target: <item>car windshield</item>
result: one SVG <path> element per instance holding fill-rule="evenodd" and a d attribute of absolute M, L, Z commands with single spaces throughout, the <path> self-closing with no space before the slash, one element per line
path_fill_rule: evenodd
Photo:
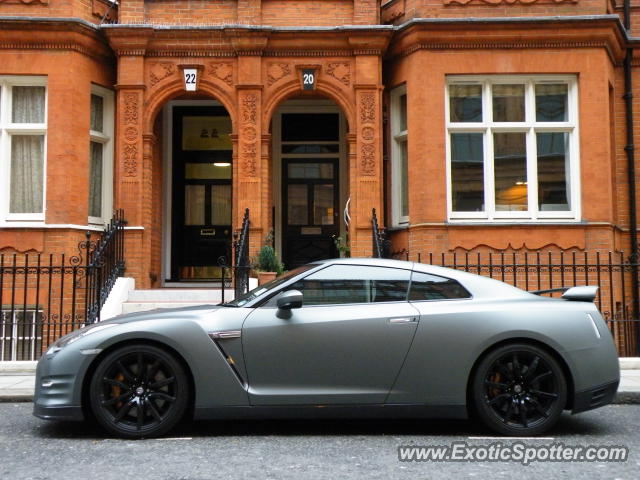
<path fill-rule="evenodd" d="M 278 287 L 292 278 L 306 271 L 316 267 L 318 264 L 308 264 L 290 271 L 263 285 L 261 285 L 233 300 L 222 304 L 223 306 L 236 307 L 241 307 L 245 305 L 249 302 L 262 296 L 268 292 Z"/>

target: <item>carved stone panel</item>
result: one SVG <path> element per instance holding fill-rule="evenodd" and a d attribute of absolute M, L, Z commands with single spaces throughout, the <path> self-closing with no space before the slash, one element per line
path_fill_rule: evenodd
<path fill-rule="evenodd" d="M 133 177 L 137 176 L 137 172 L 139 149 L 140 136 L 139 131 L 140 109 L 140 92 L 123 92 L 123 115 L 122 120 L 123 126 L 122 133 L 123 131 L 122 160 L 123 173 L 125 177 Z"/>
<path fill-rule="evenodd" d="M 224 82 L 229 86 L 233 86 L 233 67 L 232 63 L 228 62 L 213 62 L 209 63 L 207 73 L 215 78 Z"/>
<path fill-rule="evenodd" d="M 350 64 L 347 62 L 332 62 L 327 65 L 326 73 L 342 83 L 347 86 L 350 84 L 351 78 Z"/>
<path fill-rule="evenodd" d="M 163 80 L 172 76 L 177 73 L 177 69 L 174 63 L 170 62 L 155 62 L 150 64 L 149 75 L 149 81 L 151 86 L 154 86 Z"/>
<path fill-rule="evenodd" d="M 372 92 L 365 92 L 360 95 L 359 110 L 359 145 L 358 152 L 360 157 L 358 164 L 360 174 L 366 176 L 376 176 L 376 171 L 377 159 L 376 138 L 375 133 L 377 117 L 376 112 L 376 93 Z"/>
<path fill-rule="evenodd" d="M 267 81 L 269 86 L 270 86 L 287 76 L 291 75 L 291 68 L 289 64 L 284 62 L 276 62 L 270 63 L 267 67 Z"/>
<path fill-rule="evenodd" d="M 257 143 L 258 133 L 257 119 L 258 117 L 258 95 L 255 93 L 243 93 L 241 97 L 241 110 L 240 145 L 239 149 L 240 165 L 245 176 L 250 177 L 254 177 L 258 175 L 257 161 L 258 149 Z"/>

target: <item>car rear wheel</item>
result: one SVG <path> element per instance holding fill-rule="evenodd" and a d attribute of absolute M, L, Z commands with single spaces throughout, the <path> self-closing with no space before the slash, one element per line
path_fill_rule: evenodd
<path fill-rule="evenodd" d="M 167 352 L 159 348 L 149 345 L 140 344 L 126 346 L 113 351 L 100 362 L 95 371 L 90 384 L 89 398 L 92 411 L 99 424 L 111 433 L 122 437 L 135 438 L 159 436 L 167 432 L 181 420 L 187 407 L 189 391 L 186 374 L 180 362 Z"/>
<path fill-rule="evenodd" d="M 567 397 L 567 383 L 561 367 L 552 355 L 542 348 L 528 344 L 511 344 L 502 346 L 492 351 L 482 359 L 474 375 L 472 386 L 472 398 L 475 409 L 481 421 L 487 426 L 498 433 L 506 435 L 537 435 L 551 428 L 558 420 L 565 406 Z"/>

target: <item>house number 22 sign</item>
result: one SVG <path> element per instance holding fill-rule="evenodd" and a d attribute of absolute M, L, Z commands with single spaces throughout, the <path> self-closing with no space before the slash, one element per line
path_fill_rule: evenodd
<path fill-rule="evenodd" d="M 301 69 L 302 78 L 302 82 L 303 90 L 315 90 L 316 84 L 316 73 L 315 69 Z"/>
<path fill-rule="evenodd" d="M 183 71 L 184 77 L 185 91 L 196 91 L 197 81 L 197 69 L 186 68 Z"/>

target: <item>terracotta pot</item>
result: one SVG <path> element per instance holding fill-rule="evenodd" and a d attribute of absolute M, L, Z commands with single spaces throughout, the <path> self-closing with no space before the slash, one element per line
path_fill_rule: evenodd
<path fill-rule="evenodd" d="M 262 285 L 276 278 L 276 272 L 258 272 L 258 285 Z"/>

